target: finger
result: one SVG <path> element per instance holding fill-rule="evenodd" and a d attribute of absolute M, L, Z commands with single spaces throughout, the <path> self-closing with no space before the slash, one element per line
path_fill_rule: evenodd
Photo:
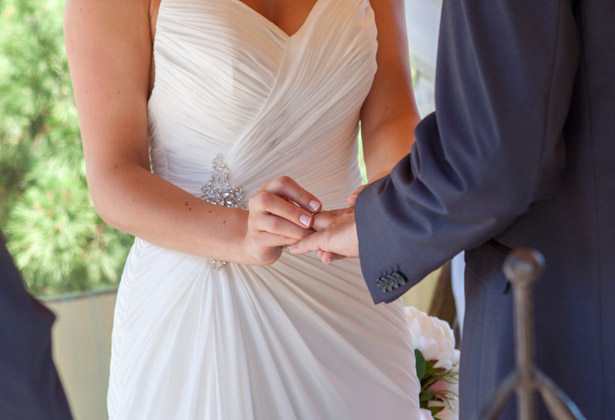
<path fill-rule="evenodd" d="M 356 203 L 356 200 L 360 192 L 365 188 L 367 184 L 366 184 L 357 188 L 347 199 L 347 203 L 352 207 L 354 207 Z"/>
<path fill-rule="evenodd" d="M 351 207 L 346 209 L 340 209 L 327 211 L 323 211 L 314 215 L 314 220 L 312 225 L 312 229 L 316 231 L 320 231 L 329 228 L 335 221 L 337 219 L 344 216 L 348 210 L 351 210 Z"/>
<path fill-rule="evenodd" d="M 313 214 L 305 210 L 291 202 L 273 193 L 264 191 L 254 195 L 250 200 L 250 209 L 261 213 L 274 215 L 287 220 L 302 228 L 307 229 L 311 228 L 313 221 Z"/>
<path fill-rule="evenodd" d="M 327 252 L 323 251 L 322 252 L 319 256 L 321 260 L 324 264 L 329 264 L 331 261 L 331 254 Z"/>
<path fill-rule="evenodd" d="M 302 208 L 311 212 L 317 212 L 321 210 L 322 204 L 317 198 L 299 185 L 291 178 L 287 176 L 283 176 L 270 181 L 263 185 L 263 189 L 266 191 L 288 199 L 298 204 Z"/>
<path fill-rule="evenodd" d="M 322 251 L 322 255 L 319 255 L 322 261 L 326 263 L 327 263 L 347 258 L 343 256 L 338 254 L 324 251 Z"/>
<path fill-rule="evenodd" d="M 267 214 L 261 214 L 254 217 L 253 222 L 254 229 L 260 232 L 266 232 L 280 236 L 290 238 L 296 241 L 300 240 L 310 235 L 313 231 L 300 227 L 293 223 L 278 216 Z"/>
<path fill-rule="evenodd" d="M 299 255 L 320 250 L 327 247 L 324 246 L 326 239 L 326 231 L 321 232 L 317 232 L 310 235 L 291 246 L 290 246 L 289 250 L 292 254 Z"/>
<path fill-rule="evenodd" d="M 330 211 L 326 211 L 314 215 L 312 227 L 316 231 L 320 231 L 325 229 L 329 227 L 333 221 L 333 215 Z"/>
<path fill-rule="evenodd" d="M 254 239 L 259 246 L 267 248 L 284 247 L 291 246 L 297 243 L 298 239 L 288 237 L 268 232 L 259 232 Z"/>

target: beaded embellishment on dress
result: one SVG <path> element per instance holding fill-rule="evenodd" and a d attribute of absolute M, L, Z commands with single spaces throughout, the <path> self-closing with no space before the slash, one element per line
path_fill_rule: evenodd
<path fill-rule="evenodd" d="M 247 209 L 242 201 L 245 195 L 242 187 L 233 186 L 230 182 L 231 172 L 224 162 L 222 155 L 217 155 L 213 160 L 212 164 L 211 177 L 208 183 L 200 188 L 203 193 L 199 198 L 211 204 L 232 208 Z M 226 261 L 210 260 L 214 270 L 218 271 L 228 263 Z"/>

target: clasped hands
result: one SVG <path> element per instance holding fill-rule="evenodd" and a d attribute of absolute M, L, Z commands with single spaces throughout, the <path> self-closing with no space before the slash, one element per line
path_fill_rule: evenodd
<path fill-rule="evenodd" d="M 357 189 L 348 199 L 349 208 L 326 211 L 322 211 L 322 204 L 320 200 L 297 184 L 292 178 L 284 176 L 267 182 L 249 199 L 249 209 L 246 245 L 254 264 L 265 265 L 273 263 L 280 257 L 283 247 L 288 246 L 290 252 L 297 255 L 315 251 L 325 264 L 338 259 L 358 256 L 358 240 L 354 215 L 354 203 L 361 188 Z"/>

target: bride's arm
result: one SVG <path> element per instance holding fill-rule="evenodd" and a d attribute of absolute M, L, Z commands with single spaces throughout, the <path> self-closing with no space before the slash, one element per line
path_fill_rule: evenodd
<path fill-rule="evenodd" d="M 399 161 L 409 153 L 414 139 L 414 130 L 420 119 L 415 103 L 413 95 L 403 0 L 371 0 L 378 31 L 377 72 L 371 89 L 361 109 L 361 129 L 368 184 L 388 174 Z M 352 229 L 343 229 L 345 234 L 334 236 L 338 241 L 329 243 L 326 235 L 322 236 L 315 235 L 302 242 L 298 248 L 291 248 L 291 252 L 299 254 L 319 249 L 318 256 L 326 263 L 349 256 L 358 257 L 358 244 L 353 208 L 336 211 L 319 213 L 314 225 L 315 230 L 330 228 L 332 233 L 346 222 L 352 224 Z M 348 204 L 354 207 L 358 195 L 365 186 L 360 186 L 348 199 Z M 337 250 L 340 254 L 322 251 L 322 249 Z M 335 220 L 336 226 L 331 225 Z"/>
<path fill-rule="evenodd" d="M 409 152 L 414 139 L 414 130 L 420 119 L 413 97 L 404 8 L 404 0 L 372 0 L 371 4 L 374 11 L 378 33 L 377 71 L 372 88 L 362 108 L 361 115 L 361 125 L 364 155 L 368 178 L 370 182 L 387 174 Z"/>
<path fill-rule="evenodd" d="M 250 201 L 250 212 L 216 206 L 202 201 L 150 172 L 147 139 L 147 106 L 152 45 L 150 30 L 149 0 L 67 0 L 65 12 L 65 41 L 80 122 L 89 188 L 96 208 L 103 219 L 112 226 L 163 247 L 221 260 L 252 264 L 266 264 L 275 261 L 281 251 L 279 247 L 305 236 L 308 231 L 302 228 L 300 217 L 307 215 L 311 226 L 311 214 L 274 194 L 289 196 L 306 208 L 315 199 L 286 177 L 266 184 Z"/>

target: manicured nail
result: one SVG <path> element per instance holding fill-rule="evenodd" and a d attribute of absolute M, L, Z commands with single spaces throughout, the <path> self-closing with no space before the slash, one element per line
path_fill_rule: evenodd
<path fill-rule="evenodd" d="M 318 211 L 320 207 L 320 203 L 319 202 L 315 200 L 311 200 L 309 204 L 312 210 L 316 212 L 317 211 Z"/>
<path fill-rule="evenodd" d="M 309 227 L 311 220 L 311 216 L 304 214 L 303 213 L 300 217 L 300 222 L 307 227 Z"/>

